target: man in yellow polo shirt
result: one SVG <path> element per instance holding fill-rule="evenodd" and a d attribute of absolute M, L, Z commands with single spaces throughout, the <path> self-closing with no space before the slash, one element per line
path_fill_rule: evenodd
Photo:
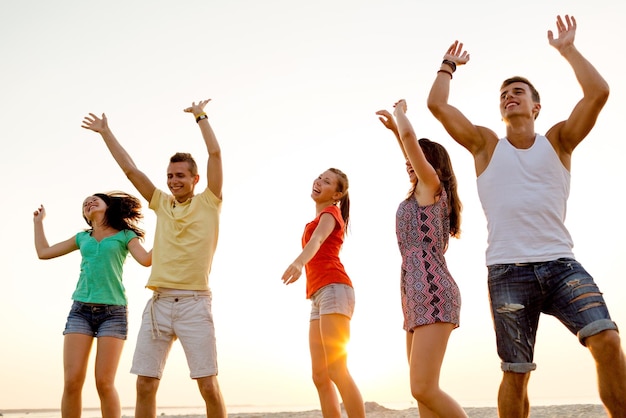
<path fill-rule="evenodd" d="M 83 121 L 82 127 L 100 133 L 111 154 L 129 179 L 155 212 L 157 220 L 153 250 L 153 265 L 147 286 L 154 292 L 144 311 L 131 372 L 138 375 L 135 417 L 156 417 L 156 395 L 168 353 L 174 340 L 178 338 L 183 346 L 190 369 L 190 377 L 197 380 L 201 395 L 205 401 L 207 417 L 228 417 L 217 379 L 217 365 L 215 335 L 211 310 L 211 296 L 208 281 L 213 255 L 217 245 L 223 181 L 221 150 L 204 109 L 209 100 L 203 100 L 183 110 L 193 114 L 202 134 L 209 156 L 207 167 L 207 189 L 195 196 L 194 189 L 199 179 L 196 162 L 189 153 L 178 153 L 171 157 L 167 172 L 167 183 L 171 195 L 157 189 L 149 178 L 141 172 L 110 130 L 105 114 L 100 118 L 91 113 Z"/>

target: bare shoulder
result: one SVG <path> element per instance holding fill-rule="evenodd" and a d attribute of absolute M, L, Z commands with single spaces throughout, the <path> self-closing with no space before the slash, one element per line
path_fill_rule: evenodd
<path fill-rule="evenodd" d="M 474 158 L 476 174 L 478 176 L 486 169 L 493 155 L 495 148 L 499 141 L 499 138 L 495 132 L 488 128 L 480 126 L 477 126 L 477 128 L 480 138 L 475 147 L 470 150 Z"/>

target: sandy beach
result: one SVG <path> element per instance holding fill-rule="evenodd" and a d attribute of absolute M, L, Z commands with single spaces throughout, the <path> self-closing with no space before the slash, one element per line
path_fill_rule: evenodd
<path fill-rule="evenodd" d="M 603 418 L 607 417 L 602 405 L 592 404 L 572 404 L 568 405 L 536 406 L 531 406 L 530 418 Z M 228 418 L 322 418 L 321 410 L 317 409 L 297 412 L 251 412 L 229 413 Z M 420 417 L 416 408 L 402 409 L 390 409 L 373 402 L 366 402 L 366 412 L 368 418 L 410 418 Z M 0 416 L 4 415 L 4 418 L 61 418 L 60 411 L 52 409 L 48 410 L 43 409 L 39 410 L 16 409 L 14 410 L 1 410 Z M 497 418 L 497 412 L 495 407 L 468 407 L 464 409 L 470 418 Z M 187 413 L 173 412 L 169 414 L 165 412 L 159 413 L 159 418 L 201 418 L 205 416 L 198 414 L 201 408 L 193 408 L 193 412 Z M 83 411 L 83 417 L 96 417 L 101 416 L 98 408 L 89 408 Z M 127 412 L 122 415 L 123 418 L 133 418 L 131 407 Z M 348 418 L 344 411 L 343 417 Z"/>
<path fill-rule="evenodd" d="M 602 405 L 585 404 L 569 405 L 537 406 L 531 407 L 530 418 L 605 418 L 607 415 Z M 388 409 L 374 402 L 366 402 L 366 412 L 368 418 L 410 418 L 420 417 L 416 408 L 405 409 L 401 410 Z M 262 413 L 253 413 L 229 414 L 229 418 L 322 418 L 321 410 L 310 410 L 312 411 L 294 412 Z M 470 418 L 498 418 L 496 408 L 490 407 L 480 407 L 478 408 L 464 408 Z M 197 418 L 201 416 L 190 416 L 184 417 L 178 416 L 178 418 Z M 171 418 L 164 415 L 163 418 Z M 347 417 L 344 412 L 344 417 Z"/>

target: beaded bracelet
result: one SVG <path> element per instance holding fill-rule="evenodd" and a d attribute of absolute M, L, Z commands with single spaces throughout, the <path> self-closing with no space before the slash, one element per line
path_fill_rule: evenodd
<path fill-rule="evenodd" d="M 442 69 L 441 69 L 436 72 L 438 73 L 445 73 L 449 75 L 451 80 L 452 78 L 453 80 L 453 75 L 450 71 Z"/>
<path fill-rule="evenodd" d="M 442 64 L 445 64 L 449 66 L 452 70 L 452 72 L 455 72 L 456 70 L 456 63 L 452 61 L 444 59 L 442 62 Z"/>
<path fill-rule="evenodd" d="M 209 118 L 208 117 L 205 112 L 198 114 L 196 117 L 196 121 L 198 124 L 201 120 Z"/>

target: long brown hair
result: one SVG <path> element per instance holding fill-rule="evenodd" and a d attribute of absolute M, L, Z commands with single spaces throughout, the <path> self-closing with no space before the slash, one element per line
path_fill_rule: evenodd
<path fill-rule="evenodd" d="M 346 234 L 348 229 L 350 206 L 350 200 L 348 190 L 349 186 L 349 182 L 346 174 L 340 170 L 335 168 L 330 168 L 327 170 L 334 173 L 337 177 L 337 191 L 342 193 L 342 197 L 339 201 L 339 206 L 343 220 L 345 225 L 344 232 L 344 237 Z"/>
<path fill-rule="evenodd" d="M 450 225 L 450 236 L 456 238 L 460 238 L 461 228 L 460 230 L 461 220 L 462 204 L 458 195 L 457 188 L 457 182 L 448 152 L 442 145 L 426 138 L 422 138 L 418 141 L 427 160 L 436 171 L 442 185 L 446 192 L 448 201 Z M 417 181 L 408 194 L 407 199 L 412 198 L 415 192 L 417 185 Z"/>
<path fill-rule="evenodd" d="M 141 210 L 141 203 L 139 199 L 127 193 L 119 191 L 113 191 L 105 193 L 96 193 L 92 196 L 97 196 L 105 202 L 107 206 L 105 214 L 105 220 L 108 226 L 120 231 L 125 230 L 132 230 L 142 241 L 145 235 L 145 231 L 138 227 L 138 223 L 143 217 Z M 88 224 L 91 226 L 90 221 L 83 216 Z"/>

